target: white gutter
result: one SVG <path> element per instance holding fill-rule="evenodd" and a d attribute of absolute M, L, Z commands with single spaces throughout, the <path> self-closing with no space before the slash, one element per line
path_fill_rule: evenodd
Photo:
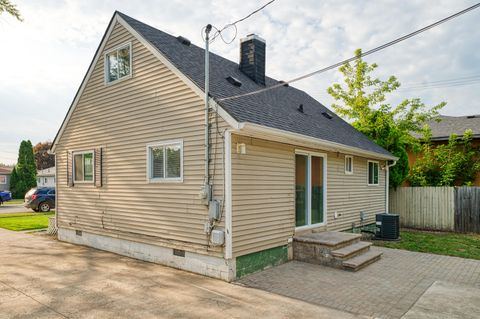
<path fill-rule="evenodd" d="M 390 167 L 392 167 L 396 165 L 397 161 L 396 159 L 392 164 L 388 164 L 388 161 L 386 164 L 386 173 L 385 192 L 385 213 L 389 214 L 389 171 Z"/>
<path fill-rule="evenodd" d="M 225 259 L 232 259 L 232 181 L 231 158 L 231 131 L 227 130 L 225 133 L 224 153 L 225 159 L 224 166 L 225 164 L 225 192 L 224 196 L 225 204 L 224 208 L 225 210 Z"/>

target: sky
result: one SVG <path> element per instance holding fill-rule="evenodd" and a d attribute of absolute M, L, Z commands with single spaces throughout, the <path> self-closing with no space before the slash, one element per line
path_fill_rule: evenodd
<path fill-rule="evenodd" d="M 30 139 L 33 144 L 54 139 L 113 14 L 117 10 L 171 34 L 187 37 L 195 44 L 202 46 L 201 30 L 208 22 L 219 28 L 246 15 L 268 1 L 208 0 L 201 1 L 185 0 L 135 0 L 57 0 L 29 1 L 14 0 L 25 21 L 20 22 L 4 14 L 0 15 L 0 35 L 2 39 L 0 93 L 0 163 L 11 164 L 16 162 L 20 141 Z M 267 41 L 267 75 L 280 80 L 287 80 L 335 63 L 352 56 L 355 49 L 361 48 L 365 51 L 473 5 L 477 1 L 465 0 L 440 0 L 433 2 L 429 0 L 376 0 L 366 1 L 342 0 L 278 0 L 264 10 L 238 25 L 238 36 L 230 45 L 216 40 L 211 46 L 212 51 L 238 63 L 240 38 L 251 33 L 257 34 Z M 406 41 L 369 56 L 365 60 L 380 65 L 374 74 L 382 79 L 394 74 L 402 84 L 402 88 L 388 97 L 388 101 L 394 105 L 407 98 L 419 98 L 430 107 L 443 101 L 448 102 L 441 114 L 454 116 L 480 114 L 480 8 Z M 304 90 L 328 107 L 334 102 L 325 90 L 333 83 L 342 81 L 338 70 L 333 70 L 293 84 Z M 225 38 L 233 37 L 232 32 L 225 32 Z"/>

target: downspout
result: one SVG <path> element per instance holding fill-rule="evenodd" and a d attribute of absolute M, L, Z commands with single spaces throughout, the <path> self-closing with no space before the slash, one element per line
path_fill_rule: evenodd
<path fill-rule="evenodd" d="M 392 167 L 396 165 L 397 161 L 395 159 L 392 164 L 388 164 L 388 161 L 386 161 L 386 173 L 385 192 L 385 213 L 389 214 L 389 171 L 390 167 Z"/>
<path fill-rule="evenodd" d="M 204 191 L 206 195 L 206 201 L 208 206 L 211 196 L 209 173 L 209 111 L 209 34 L 212 28 L 212 27 L 209 23 L 205 28 L 205 102 L 204 100 L 205 106 L 205 120 L 205 133 L 204 131 L 205 139 L 205 162 Z"/>

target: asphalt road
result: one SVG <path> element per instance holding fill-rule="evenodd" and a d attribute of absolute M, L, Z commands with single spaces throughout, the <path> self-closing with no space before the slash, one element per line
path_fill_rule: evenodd
<path fill-rule="evenodd" d="M 9 204 L 3 203 L 5 204 L 0 205 L 0 214 L 13 213 L 29 212 L 33 212 L 33 210 L 26 208 L 22 205 L 15 205 Z"/>

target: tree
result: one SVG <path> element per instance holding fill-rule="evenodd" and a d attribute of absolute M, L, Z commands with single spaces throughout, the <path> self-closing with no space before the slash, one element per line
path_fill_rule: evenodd
<path fill-rule="evenodd" d="M 49 142 L 38 142 L 33 148 L 33 149 L 36 165 L 37 170 L 40 170 L 48 168 L 55 166 L 55 157 L 53 154 L 49 154 L 49 151 L 53 143 Z"/>
<path fill-rule="evenodd" d="M 472 141 L 473 134 L 472 130 L 466 130 L 461 140 L 454 133 L 450 137 L 448 143 L 434 147 L 431 142 L 431 134 L 429 126 L 425 126 L 423 133 L 422 156 L 417 159 L 408 177 L 409 182 L 413 186 L 442 186 L 471 185 L 480 169 L 480 148 L 474 148 Z"/>
<path fill-rule="evenodd" d="M 23 18 L 21 16 L 19 11 L 16 6 L 9 1 L 11 0 L 0 0 L 0 14 L 4 13 L 5 12 L 11 15 L 20 21 L 23 21 Z"/>
<path fill-rule="evenodd" d="M 20 145 L 18 158 L 17 163 L 15 167 L 15 178 L 11 178 L 10 185 L 12 193 L 15 198 L 22 198 L 29 189 L 36 186 L 36 167 L 34 157 L 32 144 L 29 140 L 27 141 L 23 140 Z"/>
<path fill-rule="evenodd" d="M 339 68 L 344 77 L 345 87 L 337 83 L 328 88 L 327 92 L 337 101 L 342 104 L 333 103 L 332 107 L 341 117 L 351 122 L 354 127 L 394 155 L 399 158 L 396 165 L 390 169 L 390 186 L 397 188 L 406 178 L 409 171 L 407 148 L 418 149 L 418 142 L 410 133 L 415 132 L 420 132 L 425 122 L 437 116 L 439 110 L 447 103 L 443 102 L 431 108 L 427 108 L 418 98 L 406 99 L 394 108 L 386 102 L 386 94 L 394 91 L 400 87 L 400 83 L 395 76 L 391 76 L 385 81 L 371 75 L 379 65 L 369 64 L 361 59 L 361 48 L 354 51 L 358 59 L 352 64 L 348 63 Z"/>
<path fill-rule="evenodd" d="M 10 176 L 10 190 L 12 194 L 13 198 L 21 198 L 21 196 L 17 196 L 17 188 L 19 183 L 18 182 L 18 176 L 15 165 Z"/>

